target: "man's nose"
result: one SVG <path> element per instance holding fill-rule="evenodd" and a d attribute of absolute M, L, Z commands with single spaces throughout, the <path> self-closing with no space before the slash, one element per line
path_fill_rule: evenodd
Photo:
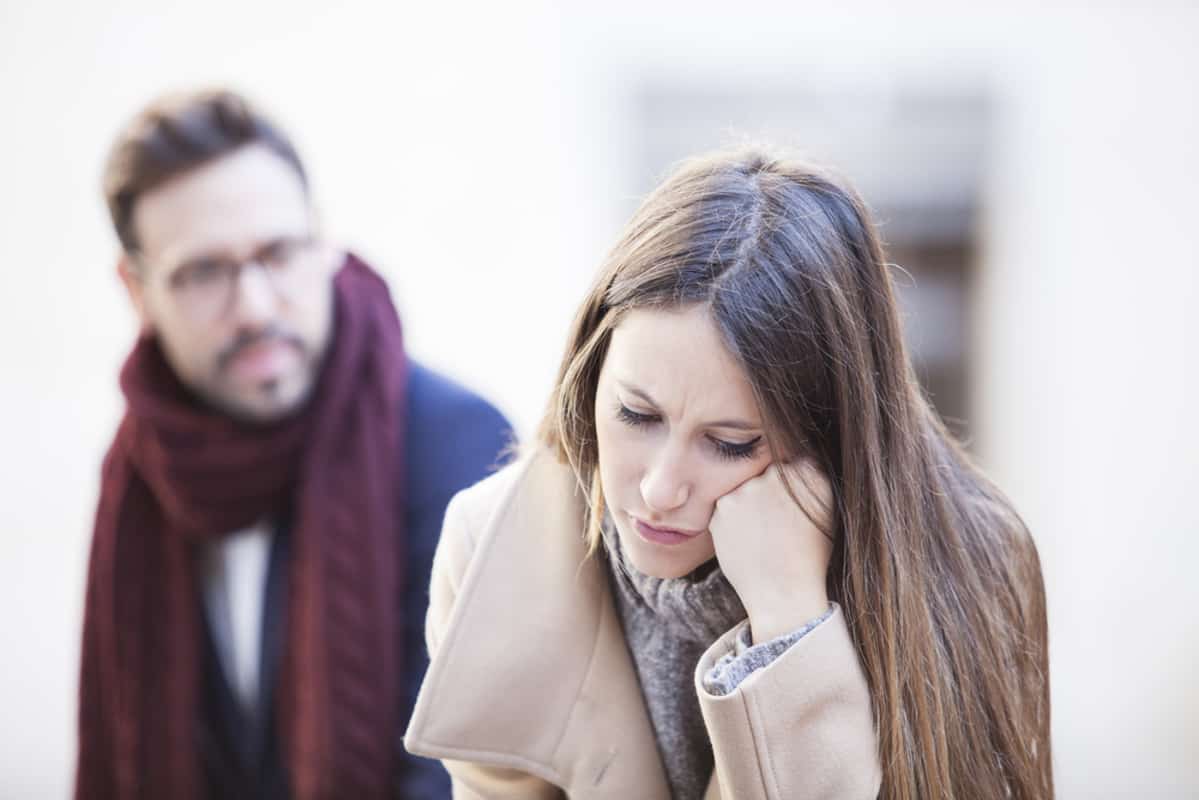
<path fill-rule="evenodd" d="M 230 316 L 240 324 L 254 324 L 268 321 L 274 318 L 278 299 L 276 291 L 264 268 L 252 262 L 244 264 L 233 281 Z"/>

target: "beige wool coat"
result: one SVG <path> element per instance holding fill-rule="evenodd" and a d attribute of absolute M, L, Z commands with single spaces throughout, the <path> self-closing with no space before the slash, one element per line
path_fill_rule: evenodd
<path fill-rule="evenodd" d="M 537 451 L 455 497 L 448 509 L 433 571 L 426 636 L 432 660 L 404 740 L 409 752 L 441 759 L 452 775 L 455 798 L 568 798 L 572 800 L 669 800 L 670 794 L 647 711 L 610 590 L 603 558 L 587 557 L 582 532 L 584 506 L 571 471 L 546 451 Z M 705 800 L 791 800 L 876 798 L 881 780 L 868 688 L 839 607 L 830 617 L 767 666 L 751 674 L 728 696 L 706 693 L 700 678 L 724 654 L 732 651 L 740 625 L 713 643 L 702 657 L 693 678 L 716 761 Z"/>

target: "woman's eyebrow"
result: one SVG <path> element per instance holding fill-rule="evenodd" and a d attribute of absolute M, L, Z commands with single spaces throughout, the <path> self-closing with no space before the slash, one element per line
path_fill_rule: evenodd
<path fill-rule="evenodd" d="M 627 382 L 619 379 L 617 382 L 620 388 L 637 397 L 652 407 L 657 408 L 658 406 L 651 396 L 646 392 Z"/>
<path fill-rule="evenodd" d="M 749 431 L 755 431 L 759 430 L 760 426 L 741 420 L 722 420 L 707 423 L 705 427 L 714 428 L 722 428 Z"/>
<path fill-rule="evenodd" d="M 704 423 L 704 427 L 711 428 L 721 428 L 751 432 L 760 430 L 760 425 L 739 419 L 727 419 Z M 625 381 L 617 380 L 618 387 L 635 396 L 653 408 L 658 409 L 658 405 L 648 393 Z"/>

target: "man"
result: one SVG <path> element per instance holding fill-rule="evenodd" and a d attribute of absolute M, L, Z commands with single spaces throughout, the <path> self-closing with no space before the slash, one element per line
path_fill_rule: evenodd
<path fill-rule="evenodd" d="M 482 478 L 497 463 L 510 431 L 504 419 L 485 401 L 406 358 L 398 320 L 383 281 L 361 261 L 328 245 L 316 230 L 304 168 L 284 134 L 236 95 L 221 90 L 163 100 L 140 114 L 118 139 L 106 167 L 103 187 L 122 250 L 119 271 L 143 330 L 120 375 L 128 407 L 104 464 L 89 572 L 84 626 L 76 796 L 82 798 L 324 798 L 449 797 L 448 780 L 439 764 L 405 754 L 400 741 L 426 665 L 423 628 L 431 561 L 446 504 L 454 492 Z"/>

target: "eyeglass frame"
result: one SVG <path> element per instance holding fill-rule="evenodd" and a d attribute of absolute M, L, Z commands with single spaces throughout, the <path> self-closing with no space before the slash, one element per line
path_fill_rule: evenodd
<path fill-rule="evenodd" d="M 208 320 L 218 320 L 226 316 L 232 308 L 243 270 L 251 266 L 260 267 L 278 298 L 287 298 L 290 292 L 279 283 L 279 271 L 292 271 L 318 244 L 318 238 L 310 233 L 298 236 L 278 236 L 257 247 L 251 256 L 240 259 L 225 258 L 218 256 L 200 256 L 186 260 L 170 269 L 162 280 L 162 284 L 187 313 L 188 301 L 182 299 L 187 287 L 181 274 L 207 266 L 216 266 L 226 271 L 214 280 L 224 284 L 224 298 L 217 311 L 206 315 L 195 313 L 193 308 L 190 315 Z M 129 259 L 140 268 L 133 271 L 133 276 L 146 285 L 149 264 L 140 253 L 132 252 Z M 271 257 L 269 250 L 282 247 L 288 248 L 284 253 Z M 272 265 L 272 261 L 280 258 L 284 261 Z"/>

